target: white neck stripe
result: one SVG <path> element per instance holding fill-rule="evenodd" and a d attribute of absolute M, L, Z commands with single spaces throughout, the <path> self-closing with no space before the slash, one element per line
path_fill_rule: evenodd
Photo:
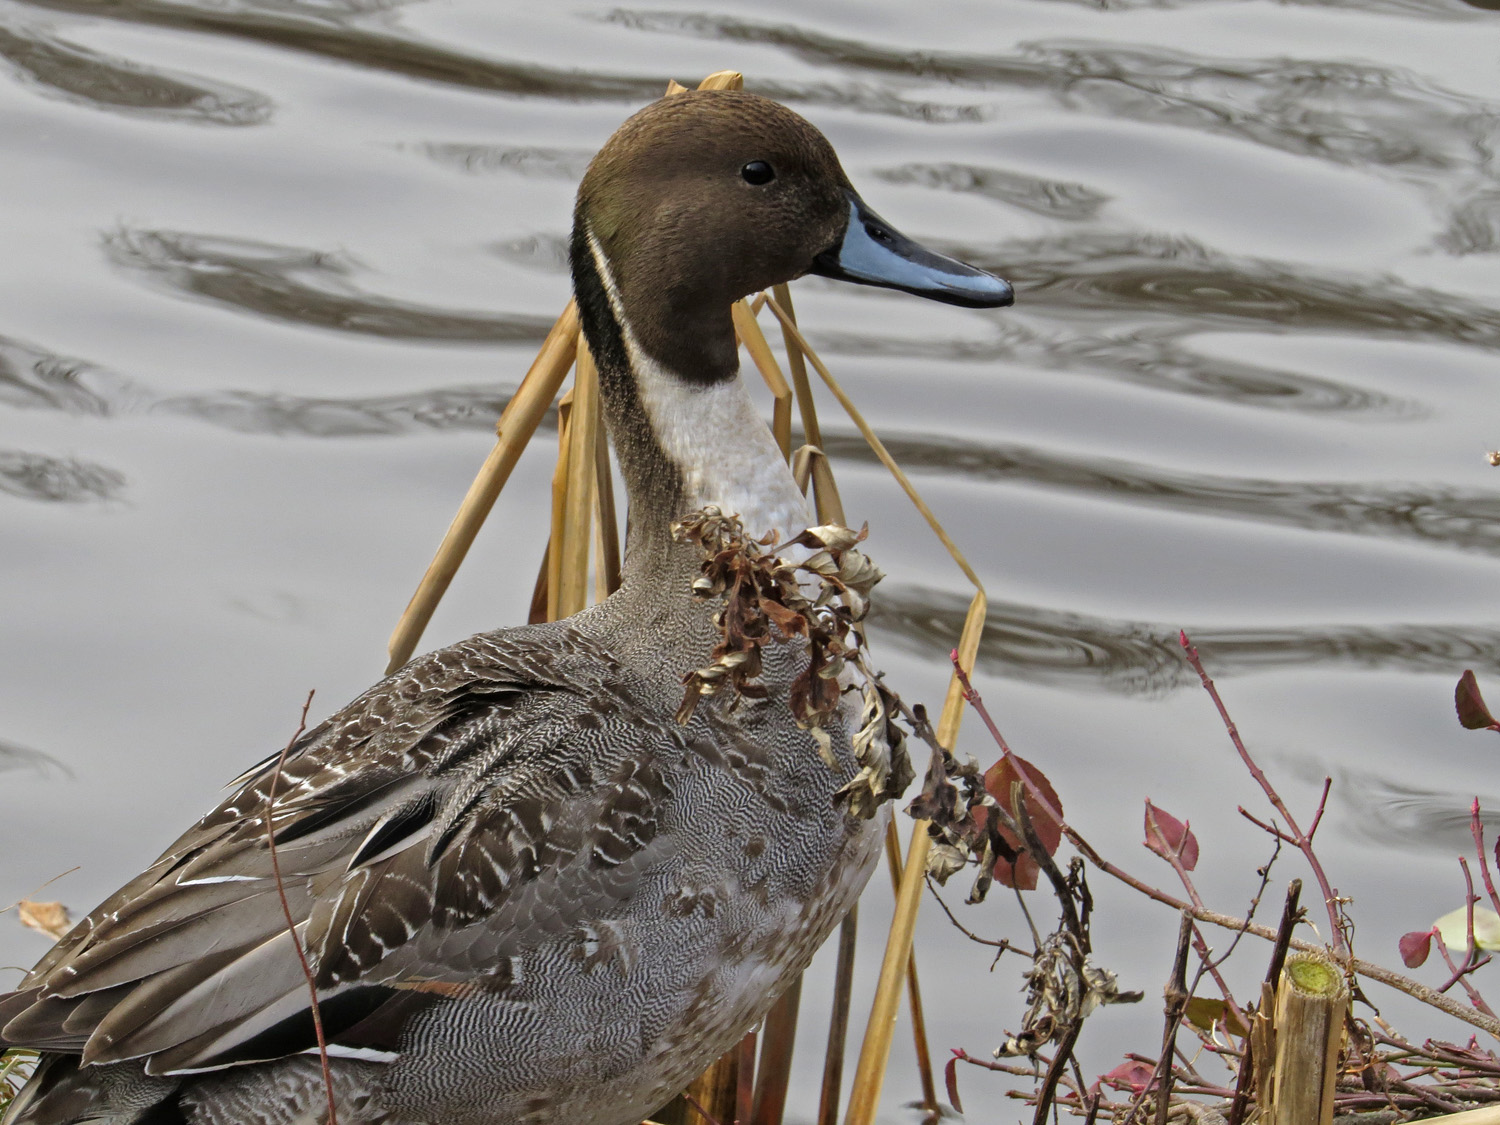
<path fill-rule="evenodd" d="M 782 542 L 811 524 L 809 509 L 767 427 L 757 413 L 739 376 L 707 385 L 697 385 L 660 365 L 642 350 L 626 317 L 608 262 L 592 231 L 585 231 L 591 254 L 620 329 L 640 402 L 659 445 L 681 474 L 685 490 L 685 509 L 690 511 L 712 504 L 729 514 L 738 514 L 749 534 L 759 536 L 774 529 Z"/>

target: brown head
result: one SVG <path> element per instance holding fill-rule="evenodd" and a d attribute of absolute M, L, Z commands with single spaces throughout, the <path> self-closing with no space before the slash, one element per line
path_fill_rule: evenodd
<path fill-rule="evenodd" d="M 962 304 L 1009 304 L 1008 285 L 919 247 L 894 232 L 860 202 L 827 139 L 801 116 L 768 99 L 738 91 L 689 91 L 664 98 L 635 114 L 614 134 L 592 162 L 578 191 L 573 247 L 575 285 L 588 322 L 589 274 L 601 257 L 619 314 L 645 353 L 668 370 L 691 381 L 715 381 L 732 376 L 737 366 L 729 309 L 734 300 L 810 272 L 899 288 Z"/>

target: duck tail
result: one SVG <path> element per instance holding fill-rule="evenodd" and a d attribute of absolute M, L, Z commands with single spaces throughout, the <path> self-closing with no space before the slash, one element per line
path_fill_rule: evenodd
<path fill-rule="evenodd" d="M 178 1104 L 179 1080 L 148 1076 L 138 1062 L 82 1067 L 76 1054 L 44 1053 L 34 1073 L 0 1116 L 0 1125 L 71 1125 L 78 1122 L 98 1122 L 113 1125 L 181 1125 L 186 1120 Z"/>

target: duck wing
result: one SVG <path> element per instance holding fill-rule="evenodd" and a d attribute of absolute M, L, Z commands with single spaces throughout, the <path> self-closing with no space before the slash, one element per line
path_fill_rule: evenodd
<path fill-rule="evenodd" d="M 0 1006 L 0 1039 L 81 1054 L 86 1064 L 142 1059 L 151 1074 L 175 1073 L 280 1057 L 315 1047 L 308 989 L 282 903 L 312 966 L 325 1032 L 336 1053 L 396 1050 L 403 1025 L 425 1005 L 474 991 L 511 988 L 510 958 L 608 919 L 629 901 L 643 873 L 670 853 L 670 840 L 658 837 L 656 813 L 669 781 L 658 764 L 705 748 L 644 699 L 640 685 L 601 646 L 566 626 L 545 625 L 485 634 L 420 658 L 302 737 L 278 772 L 274 758 L 242 777 L 235 793 L 181 837 L 151 867 L 81 921 Z M 268 844 L 267 806 L 274 783 L 276 800 L 270 818 L 281 874 L 279 889 Z"/>

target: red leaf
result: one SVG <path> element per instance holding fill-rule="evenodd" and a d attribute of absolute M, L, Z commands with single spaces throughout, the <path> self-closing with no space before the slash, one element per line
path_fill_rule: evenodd
<path fill-rule="evenodd" d="M 956 1050 L 953 1056 L 948 1061 L 945 1068 L 945 1083 L 950 1105 L 960 1113 L 964 1112 L 959 1096 L 956 1075 L 956 1065 L 961 1060 Z"/>
<path fill-rule="evenodd" d="M 1100 1080 L 1119 1088 L 1128 1088 L 1136 1092 L 1143 1090 L 1150 1084 L 1155 1073 L 1155 1068 L 1138 1060 L 1128 1060 L 1102 1076 Z"/>
<path fill-rule="evenodd" d="M 1182 822 L 1163 810 L 1156 807 L 1148 800 L 1145 807 L 1145 847 L 1169 861 L 1175 857 L 1186 871 L 1194 870 L 1199 858 L 1199 845 L 1187 822 Z"/>
<path fill-rule="evenodd" d="M 1399 949 L 1404 964 L 1409 968 L 1416 968 L 1422 965 L 1429 956 L 1433 930 L 1408 932 L 1399 939 Z"/>
<path fill-rule="evenodd" d="M 1476 730 L 1492 729 L 1500 730 L 1500 725 L 1485 705 L 1472 670 L 1465 670 L 1457 685 L 1455 693 L 1455 703 L 1461 725 L 1467 729 Z"/>
<path fill-rule="evenodd" d="M 1022 781 L 1021 770 L 1051 808 L 1061 814 L 1061 802 L 1050 782 L 1034 764 L 1010 752 L 985 773 L 985 788 L 1007 813 L 1011 808 L 1011 791 L 1014 784 L 1021 783 L 1025 808 L 1037 837 L 1049 856 L 1055 854 L 1062 840 L 1062 827 L 1060 822 Z M 995 880 L 1005 886 L 1023 890 L 1036 889 L 1040 869 L 1020 841 L 1002 827 L 999 831 L 1002 837 L 1018 855 L 1014 864 L 1006 858 L 997 858 L 993 871 Z"/>

